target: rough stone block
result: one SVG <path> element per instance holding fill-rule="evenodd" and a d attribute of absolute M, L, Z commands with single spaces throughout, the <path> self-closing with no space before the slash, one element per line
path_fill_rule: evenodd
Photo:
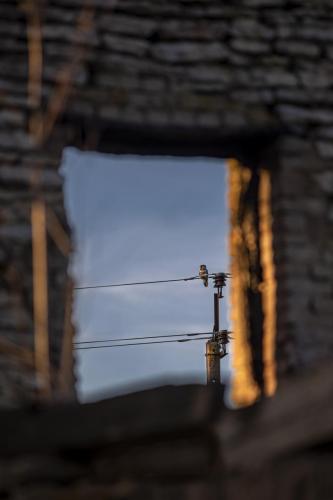
<path fill-rule="evenodd" d="M 246 5 L 252 7 L 268 7 L 281 6 L 285 3 L 284 2 L 283 0 L 243 0 L 244 5 Z"/>
<path fill-rule="evenodd" d="M 159 30 L 159 36 L 161 40 L 167 39 L 168 40 L 191 40 L 196 42 L 199 40 L 206 41 L 213 40 L 215 41 L 224 37 L 228 31 L 228 24 L 224 21 L 221 20 L 217 21 L 212 21 L 208 24 L 200 19 L 193 20 L 185 19 L 166 19 L 160 27 Z"/>
<path fill-rule="evenodd" d="M 333 158 L 333 141 L 330 142 L 326 141 L 320 141 L 316 143 L 316 145 L 319 155 L 323 158 L 329 158 L 329 159 Z"/>
<path fill-rule="evenodd" d="M 228 68 L 218 65 L 199 65 L 188 69 L 188 75 L 193 82 L 199 82 L 205 85 L 217 84 L 216 91 L 220 91 L 225 88 L 232 84 L 232 74 Z"/>
<path fill-rule="evenodd" d="M 0 237 L 9 241 L 15 240 L 19 242 L 25 242 L 31 240 L 31 226 L 26 224 L 20 224 L 15 225 L 0 225 Z"/>
<path fill-rule="evenodd" d="M 328 220 L 332 223 L 333 223 L 333 207 L 330 207 L 328 211 L 327 218 L 328 216 Z"/>
<path fill-rule="evenodd" d="M 172 42 L 166 43 L 160 43 L 153 45 L 151 50 L 153 57 L 164 62 L 175 63 L 211 62 L 220 61 L 226 58 L 228 51 L 221 43 L 217 42 L 206 43 L 182 42 Z"/>
<path fill-rule="evenodd" d="M 140 57 L 146 55 L 148 48 L 148 43 L 144 40 L 133 38 L 134 37 L 129 38 L 121 37 L 108 34 L 103 35 L 103 40 L 105 44 L 107 49 L 114 50 L 120 53 L 126 53 Z"/>
<path fill-rule="evenodd" d="M 42 27 L 42 34 L 44 40 L 58 40 L 63 41 L 65 40 L 70 43 L 78 43 L 85 46 L 90 47 L 90 46 L 94 47 L 98 46 L 98 40 L 97 35 L 93 28 L 89 30 L 85 29 L 78 29 L 74 26 L 56 23 L 54 24 L 44 24 Z"/>
<path fill-rule="evenodd" d="M 315 179 L 318 184 L 323 192 L 329 195 L 333 195 L 333 173 L 332 171 L 328 171 L 320 174 L 315 174 Z"/>
<path fill-rule="evenodd" d="M 295 34 L 296 34 L 300 37 L 305 40 L 317 40 L 325 42 L 333 41 L 333 35 L 332 26 L 329 21 L 313 21 L 313 22 L 302 25 L 297 26 Z"/>
<path fill-rule="evenodd" d="M 331 60 L 333 60 L 333 45 L 331 45 L 326 48 L 327 52 L 327 57 Z"/>
<path fill-rule="evenodd" d="M 286 88 L 276 89 L 276 93 L 277 101 L 281 101 L 283 103 L 288 103 L 297 105 L 301 104 L 306 106 L 309 102 L 309 98 L 313 106 L 333 106 L 333 95 L 330 93 L 328 93 L 326 87 L 318 87 L 312 88 L 308 87 L 291 89 L 292 88 Z"/>
<path fill-rule="evenodd" d="M 34 145 L 32 139 L 26 132 L 19 130 L 10 132 L 6 130 L 6 131 L 0 130 L 0 148 L 7 150 L 15 150 L 13 151 L 22 150 L 30 150 L 34 148 Z"/>
<path fill-rule="evenodd" d="M 235 101 L 240 102 L 255 104 L 270 103 L 274 102 L 274 95 L 272 91 L 268 90 L 264 90 L 257 89 L 259 90 L 246 89 L 248 90 L 241 90 L 231 91 L 230 95 Z"/>
<path fill-rule="evenodd" d="M 248 80 L 248 85 L 259 84 L 263 87 L 265 86 L 269 88 L 271 87 L 275 88 L 280 87 L 297 87 L 298 83 L 297 79 L 295 75 L 282 68 L 280 69 L 275 67 L 268 70 L 267 68 L 255 68 L 249 71 L 247 76 Z"/>
<path fill-rule="evenodd" d="M 19 127 L 23 127 L 25 123 L 25 116 L 23 112 L 18 110 L 11 110 L 7 109 L 9 110 L 4 110 L 0 111 L 0 126 L 1 128 L 9 126 Z"/>
<path fill-rule="evenodd" d="M 301 241 L 305 242 L 306 238 L 306 217 L 304 213 L 286 212 L 284 215 L 283 220 L 285 228 L 291 231 L 290 235 L 286 235 L 286 239 L 291 238 L 297 239 L 297 241 Z M 291 244 L 291 241 L 288 242 Z"/>
<path fill-rule="evenodd" d="M 158 125 L 167 125 L 171 123 L 171 116 L 166 115 L 162 110 L 150 109 L 145 116 L 147 123 Z M 176 124 L 178 122 L 184 125 L 189 125 L 190 119 L 192 124 L 193 122 L 193 117 L 191 114 L 191 119 L 186 112 L 177 112 L 177 119 L 173 114 L 172 118 Z"/>
<path fill-rule="evenodd" d="M 320 47 L 316 44 L 310 42 L 293 40 L 286 41 L 278 41 L 276 44 L 276 51 L 293 56 L 315 57 L 319 55 L 320 51 Z"/>
<path fill-rule="evenodd" d="M 327 208 L 326 204 L 326 200 L 321 197 L 319 198 L 308 198 L 305 200 L 304 207 L 305 210 L 308 215 L 313 215 L 318 216 L 322 218 L 326 215 Z"/>
<path fill-rule="evenodd" d="M 132 35 L 136 37 L 144 39 L 150 35 L 156 30 L 158 23 L 156 19 L 141 16 L 139 17 L 131 16 L 118 13 L 112 13 L 111 15 L 106 12 L 103 16 L 99 16 L 97 20 L 97 26 L 106 32 L 115 33 L 126 35 Z"/>
<path fill-rule="evenodd" d="M 288 105 L 277 105 L 277 111 L 283 120 L 288 122 L 294 123 L 305 122 L 309 122 L 321 124 L 333 124 L 333 110 L 316 108 L 314 109 L 303 107 Z"/>
<path fill-rule="evenodd" d="M 322 138 L 333 139 L 333 127 L 318 127 L 316 130 L 316 136 Z"/>
<path fill-rule="evenodd" d="M 270 49 L 269 43 L 258 40 L 249 39 L 243 38 L 236 38 L 231 40 L 231 45 L 232 49 L 249 54 L 257 55 L 269 53 Z"/>
<path fill-rule="evenodd" d="M 298 72 L 299 78 L 303 85 L 307 88 L 315 89 L 313 91 L 314 92 L 318 91 L 316 89 L 324 89 L 328 88 L 332 85 L 333 77 L 333 66 L 331 67 L 319 67 L 321 68 L 316 67 L 309 69 L 301 70 Z"/>
<path fill-rule="evenodd" d="M 20 484 L 32 484 L 48 482 L 52 481 L 61 483 L 68 482 L 81 476 L 86 472 L 84 468 L 77 463 L 64 460 L 56 457 L 48 456 L 42 456 L 26 455 L 15 460 L 1 462 L 1 468 L 3 472 L 3 476 L 1 479 L 1 487 L 5 489 Z"/>
<path fill-rule="evenodd" d="M 220 119 L 216 113 L 203 113 L 198 115 L 196 122 L 201 126 L 206 127 L 212 127 L 214 128 L 219 126 L 222 120 Z"/>
<path fill-rule="evenodd" d="M 48 21 L 63 23 L 73 24 L 73 23 L 77 22 L 78 14 L 77 10 L 67 9 L 60 6 L 56 6 L 56 7 L 49 5 L 46 13 L 46 17 Z"/>
<path fill-rule="evenodd" d="M 12 167 L 0 166 L 0 181 L 7 184 L 13 184 L 27 186 L 31 186 L 34 172 L 33 171 L 33 165 L 31 168 L 25 167 Z M 41 183 L 44 188 L 60 189 L 62 186 L 62 178 L 58 171 L 42 168 L 41 173 Z"/>
<path fill-rule="evenodd" d="M 264 40 L 270 40 L 274 38 L 274 30 L 269 26 L 259 22 L 256 18 L 245 17 L 243 18 L 236 18 L 229 29 L 229 30 L 234 37 L 238 37 L 245 38 L 243 37 L 252 38 L 256 38 Z"/>
<path fill-rule="evenodd" d="M 304 139 L 290 136 L 282 138 L 279 145 L 282 153 L 287 155 L 288 157 L 296 155 L 299 159 L 302 155 L 304 158 L 308 158 L 308 156 L 313 150 L 313 146 L 309 142 Z"/>

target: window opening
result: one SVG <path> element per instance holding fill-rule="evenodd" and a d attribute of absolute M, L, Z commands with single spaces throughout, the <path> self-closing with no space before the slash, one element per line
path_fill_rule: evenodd
<path fill-rule="evenodd" d="M 67 148 L 64 153 L 62 169 L 65 177 L 65 196 L 68 215 L 73 231 L 75 248 L 71 268 L 77 286 L 161 280 L 197 275 L 201 264 L 207 265 L 209 272 L 228 271 L 228 212 L 226 196 L 226 171 L 223 160 L 211 158 L 154 157 L 98 154 Z M 188 282 L 160 283 L 144 286 L 77 290 L 75 294 L 74 319 L 77 332 L 76 341 L 84 341 L 161 335 L 181 332 L 211 332 L 213 328 L 213 282 L 207 290 L 197 279 Z M 147 346 L 142 345 L 120 349 L 101 349 L 76 351 L 79 397 L 84 401 L 97 398 L 101 392 L 115 392 L 139 386 L 158 385 L 161 381 L 206 383 L 205 340 L 194 342 L 165 343 Z M 228 314 L 228 287 L 225 287 L 221 310 L 221 328 L 230 329 Z M 229 379 L 230 361 L 228 356 L 221 361 L 222 378 L 225 383 Z"/>

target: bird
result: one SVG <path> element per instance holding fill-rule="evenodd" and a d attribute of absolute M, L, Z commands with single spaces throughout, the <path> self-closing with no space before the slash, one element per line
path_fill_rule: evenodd
<path fill-rule="evenodd" d="M 200 264 L 199 275 L 199 276 L 202 280 L 205 287 L 208 287 L 208 270 L 206 266 L 207 265 L 202 264 L 201 266 Z"/>

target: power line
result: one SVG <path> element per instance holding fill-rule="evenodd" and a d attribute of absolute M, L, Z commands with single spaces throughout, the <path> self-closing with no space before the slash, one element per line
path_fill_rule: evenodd
<path fill-rule="evenodd" d="M 202 340 L 208 340 L 212 337 L 201 337 L 199 338 L 191 339 L 169 340 L 156 341 L 148 342 L 128 343 L 122 344 L 113 344 L 100 346 L 78 347 L 74 347 L 74 350 L 87 350 L 104 348 L 123 347 L 127 346 L 148 345 L 154 344 L 175 343 L 181 343 Z"/>
<path fill-rule="evenodd" d="M 191 337 L 203 335 L 213 335 L 215 332 L 193 332 L 195 333 L 190 332 L 190 333 L 165 334 L 160 335 L 148 336 L 133 337 L 125 338 L 116 338 L 99 340 L 77 341 L 73 343 L 74 345 L 89 344 L 94 343 L 115 342 L 119 342 L 135 340 L 154 339 L 160 338 L 177 337 Z"/>
<path fill-rule="evenodd" d="M 193 277 L 185 278 L 174 279 L 164 280 L 151 281 L 139 282 L 124 283 L 114 284 L 96 285 L 82 286 L 78 287 L 74 287 L 75 290 L 94 289 L 99 288 L 104 288 L 121 287 L 126 286 L 145 285 L 147 284 L 166 283 L 172 282 L 187 281 L 200 279 L 198 275 Z"/>
<path fill-rule="evenodd" d="M 75 291 L 76 290 L 96 289 L 101 288 L 111 288 L 115 287 L 134 286 L 138 285 L 157 284 L 162 283 L 179 282 L 184 281 L 184 282 L 201 279 L 203 278 L 200 276 L 194 276 L 192 277 L 182 278 L 162 280 L 148 281 L 138 282 L 122 283 L 114 284 L 92 285 L 74 287 Z M 224 274 L 225 278 L 229 278 L 232 276 L 228 273 L 212 273 L 208 275 L 209 278 L 213 278 L 219 274 Z"/>
<path fill-rule="evenodd" d="M 122 344 L 118 344 L 102 346 L 80 347 L 74 347 L 74 350 L 87 350 L 103 348 L 119 347 L 128 346 L 145 345 L 178 342 L 180 343 L 185 342 L 200 340 L 210 340 L 212 337 L 201 337 L 203 338 L 191 339 L 177 340 L 165 341 L 149 342 Z M 232 364 L 233 369 L 238 369 L 251 367 L 252 364 L 250 360 L 249 362 L 247 362 Z M 271 367 L 276 368 L 277 363 L 276 360 L 270 360 L 268 363 L 266 360 L 262 360 L 263 367 Z"/>

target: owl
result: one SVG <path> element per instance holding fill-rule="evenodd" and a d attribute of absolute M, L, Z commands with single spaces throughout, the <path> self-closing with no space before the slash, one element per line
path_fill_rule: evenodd
<path fill-rule="evenodd" d="M 208 270 L 206 266 L 206 265 L 202 264 L 204 265 L 200 265 L 199 273 L 199 277 L 203 280 L 203 283 L 205 287 L 208 287 Z"/>

